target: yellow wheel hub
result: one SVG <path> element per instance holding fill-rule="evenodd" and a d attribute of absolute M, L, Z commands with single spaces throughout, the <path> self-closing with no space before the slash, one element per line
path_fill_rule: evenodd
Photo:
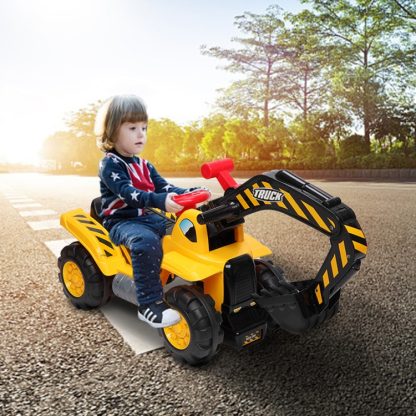
<path fill-rule="evenodd" d="M 84 293 L 85 289 L 85 285 L 82 273 L 80 269 L 76 263 L 72 261 L 67 261 L 63 268 L 63 280 L 66 287 L 68 291 L 72 296 L 77 298 L 81 297 Z"/>
<path fill-rule="evenodd" d="M 179 350 L 183 350 L 187 348 L 190 344 L 191 339 L 191 335 L 190 328 L 185 318 L 180 313 L 181 319 L 177 324 L 172 326 L 163 328 L 164 333 L 169 343 L 175 348 Z"/>

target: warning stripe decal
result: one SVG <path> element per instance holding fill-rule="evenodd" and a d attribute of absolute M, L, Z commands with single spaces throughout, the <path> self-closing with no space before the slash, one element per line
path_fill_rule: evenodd
<path fill-rule="evenodd" d="M 325 231 L 330 232 L 329 228 L 328 227 L 313 206 L 310 205 L 303 201 L 302 202 L 303 204 L 307 209 L 310 213 L 314 219 L 322 229 L 327 230 Z"/>
<path fill-rule="evenodd" d="M 363 240 L 361 241 L 363 242 L 355 241 L 357 239 L 352 239 L 352 242 L 355 250 L 361 253 L 366 254 L 367 252 L 367 247 L 366 243 L 365 236 L 362 230 L 358 228 L 346 225 L 345 226 L 345 227 L 349 234 Z"/>
<path fill-rule="evenodd" d="M 254 197 L 249 189 L 245 189 L 244 192 L 248 197 L 251 202 L 254 206 L 259 206 L 260 204 Z"/>
<path fill-rule="evenodd" d="M 346 242 L 342 241 L 338 244 L 339 250 L 340 252 L 342 268 L 343 266 L 344 268 L 348 261 L 346 252 L 345 243 Z"/>
<path fill-rule="evenodd" d="M 319 282 L 315 289 L 315 292 L 317 300 L 319 304 L 322 304 L 323 301 L 320 287 Z"/>
<path fill-rule="evenodd" d="M 246 202 L 242 196 L 243 195 L 238 194 L 236 197 L 240 204 L 244 209 L 246 209 L 250 208 L 250 207 Z"/>
<path fill-rule="evenodd" d="M 368 253 L 367 252 L 367 246 L 363 244 L 359 243 L 355 241 L 353 241 L 353 245 L 356 250 L 364 254 Z"/>
<path fill-rule="evenodd" d="M 287 207 L 284 203 L 283 201 L 280 201 L 276 202 L 278 206 L 282 208 L 287 209 Z M 264 181 L 262 182 L 265 187 L 269 188 L 274 189 L 268 182 L 264 182 Z"/>
<path fill-rule="evenodd" d="M 78 214 L 73 217 L 79 222 L 77 223 L 83 224 L 86 229 L 92 234 L 96 237 L 97 241 L 100 245 L 106 257 L 112 257 L 114 254 L 114 248 L 113 244 L 109 238 L 107 233 L 98 227 L 101 227 L 100 224 L 93 219 L 81 214 Z"/>
<path fill-rule="evenodd" d="M 292 196 L 292 195 L 288 193 L 288 192 L 281 189 L 280 190 L 284 195 L 287 201 L 292 207 L 299 216 L 309 221 L 308 217 L 306 215 L 302 210 L 295 200 Z"/>
<path fill-rule="evenodd" d="M 329 280 L 328 271 L 325 271 L 324 275 L 323 276 L 323 280 L 324 288 L 326 288 L 329 284 Z"/>
<path fill-rule="evenodd" d="M 97 237 L 98 241 L 99 241 L 103 244 L 107 246 L 107 247 L 112 249 L 113 247 L 112 243 L 110 241 L 98 236 Z"/>
<path fill-rule="evenodd" d="M 343 240 L 338 243 L 338 245 L 333 245 L 332 257 L 330 257 L 330 263 L 327 268 L 323 273 L 322 278 L 322 283 L 324 289 L 329 286 L 331 279 L 335 279 L 340 273 L 347 265 L 349 260 L 346 251 L 345 241 Z M 320 300 L 322 296 L 321 292 L 318 293 L 318 287 L 315 291 L 318 303 L 321 304 Z"/>
<path fill-rule="evenodd" d="M 266 201 L 262 201 L 263 203 L 267 205 L 271 205 L 272 203 L 273 202 Z M 253 189 L 259 188 L 259 185 L 257 184 L 253 184 Z M 264 185 L 264 182 L 263 183 Z"/>
<path fill-rule="evenodd" d="M 331 260 L 331 263 L 332 275 L 334 279 L 338 274 L 339 273 L 338 268 L 337 262 L 336 255 L 334 254 Z"/>
<path fill-rule="evenodd" d="M 351 226 L 345 225 L 345 227 L 350 234 L 363 238 L 365 238 L 365 236 L 361 229 L 356 228 Z"/>

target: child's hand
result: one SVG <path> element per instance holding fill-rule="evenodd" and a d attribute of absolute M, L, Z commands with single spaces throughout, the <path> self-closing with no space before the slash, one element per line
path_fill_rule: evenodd
<path fill-rule="evenodd" d="M 168 212 L 176 213 L 182 210 L 184 207 L 174 202 L 172 199 L 173 196 L 178 195 L 175 193 L 168 193 L 165 203 L 165 211 Z"/>

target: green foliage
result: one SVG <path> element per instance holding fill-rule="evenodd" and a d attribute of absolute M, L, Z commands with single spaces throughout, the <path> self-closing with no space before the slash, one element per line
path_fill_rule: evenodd
<path fill-rule="evenodd" d="M 260 115 L 265 126 L 269 125 L 269 112 L 275 109 L 277 100 L 282 93 L 281 83 L 283 74 L 281 66 L 286 52 L 285 40 L 285 24 L 281 17 L 281 7 L 274 5 L 267 8 L 266 13 L 261 15 L 248 12 L 236 17 L 234 23 L 244 36 L 234 38 L 233 42 L 239 44 L 239 49 L 226 49 L 219 47 L 208 48 L 204 45 L 200 48 L 203 54 L 218 58 L 229 62 L 225 67 L 228 71 L 244 74 L 246 78 L 242 81 L 237 81 L 224 91 L 224 95 L 219 102 L 220 106 L 227 111 L 229 115 L 240 117 L 244 115 Z"/>
<path fill-rule="evenodd" d="M 67 119 L 67 125 L 69 129 L 68 134 L 72 136 L 73 140 L 73 149 L 71 156 L 73 162 L 79 162 L 82 164 L 84 171 L 91 172 L 98 172 L 98 163 L 102 156 L 101 152 L 97 147 L 96 142 L 96 138 L 94 134 L 94 126 L 96 114 L 102 103 L 103 102 L 99 101 L 98 102 L 91 104 L 84 108 L 72 113 Z"/>
<path fill-rule="evenodd" d="M 370 153 L 370 149 L 363 136 L 361 135 L 355 134 L 346 138 L 339 143 L 339 149 L 338 156 L 340 160 L 352 158 Z"/>
<path fill-rule="evenodd" d="M 341 1 L 331 2 L 324 0 L 305 0 L 304 2 L 312 6 L 313 12 L 307 11 L 303 12 L 303 20 L 308 31 L 319 35 L 333 51 L 330 67 L 333 74 L 334 93 L 345 99 L 350 105 L 351 113 L 360 120 L 364 129 L 365 139 L 369 145 L 372 131 L 371 121 L 377 114 L 377 106 L 383 93 L 390 85 L 405 84 L 409 81 L 409 74 L 414 73 L 414 68 L 416 63 L 414 38 L 406 25 L 403 17 L 394 10 L 390 1 L 372 0 Z"/>
<path fill-rule="evenodd" d="M 233 157 L 237 169 L 243 170 L 351 168 L 402 168 L 416 167 L 416 18 L 416 2 L 409 0 L 302 0 L 311 7 L 296 14 L 283 14 L 278 5 L 270 6 L 262 15 L 248 12 L 236 17 L 234 22 L 241 35 L 233 39 L 235 48 L 202 47 L 202 53 L 226 62 L 225 69 L 240 74 L 241 78 L 222 90 L 217 102 L 219 110 L 199 121 L 182 126 L 167 118 L 149 121 L 148 142 L 142 156 L 150 160 L 160 169 L 173 172 L 198 171 L 201 162 L 227 157 Z M 93 128 L 96 111 L 102 102 L 97 102 L 71 114 L 67 122 L 69 131 L 56 133 L 45 141 L 43 157 L 56 160 L 58 166 L 68 169 L 77 162 L 81 162 L 85 170 L 95 175 L 98 161 L 103 155 L 96 149 Z"/>
<path fill-rule="evenodd" d="M 408 156 L 403 154 L 387 153 L 372 153 L 367 155 L 347 158 L 339 161 L 337 165 L 340 168 L 349 169 L 353 168 L 364 169 L 409 168 L 416 168 L 416 152 Z"/>
<path fill-rule="evenodd" d="M 166 118 L 159 120 L 152 120 L 149 122 L 148 135 L 148 142 L 142 156 L 151 160 L 157 160 L 160 167 L 165 168 L 169 167 L 176 163 L 181 150 L 184 139 L 184 130 L 174 122 Z"/>
<path fill-rule="evenodd" d="M 208 160 L 217 157 L 225 157 L 226 155 L 225 149 L 223 147 L 223 141 L 225 130 L 225 124 L 227 120 L 222 114 L 216 114 L 211 117 L 205 118 L 202 123 L 204 133 L 201 142 L 201 148 L 206 159 Z"/>

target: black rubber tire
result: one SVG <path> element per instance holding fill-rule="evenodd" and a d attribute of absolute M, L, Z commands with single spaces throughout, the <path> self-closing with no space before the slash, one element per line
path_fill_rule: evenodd
<path fill-rule="evenodd" d="M 260 294 L 262 289 L 265 289 L 272 293 L 286 294 L 293 293 L 293 290 L 302 290 L 303 286 L 301 286 L 308 282 L 295 282 L 292 284 L 287 281 L 283 270 L 278 266 L 274 265 L 270 262 L 266 261 L 256 261 L 256 269 L 258 288 Z M 324 322 L 332 318 L 339 311 L 339 302 L 341 291 L 340 289 L 330 300 L 329 304 L 325 311 L 312 323 L 309 329 L 315 328 Z M 278 326 L 272 319 L 268 319 L 268 334 L 272 334 L 277 330 Z"/>
<path fill-rule="evenodd" d="M 256 272 L 258 288 L 258 292 L 260 293 L 262 289 L 265 289 L 272 293 L 286 294 L 293 293 L 296 289 L 292 284 L 287 281 L 284 273 L 283 269 L 278 266 L 266 261 L 260 261 L 256 260 Z"/>
<path fill-rule="evenodd" d="M 59 274 L 59 279 L 62 285 L 64 294 L 77 309 L 90 309 L 97 308 L 108 302 L 112 294 L 112 277 L 104 276 L 94 261 L 92 257 L 80 242 L 74 242 L 69 245 L 64 247 L 58 260 Z M 79 297 L 74 297 L 68 290 L 63 279 L 63 269 L 66 262 L 69 261 L 76 263 L 82 273 L 82 277 L 84 281 L 84 293 Z"/>
<path fill-rule="evenodd" d="M 213 299 L 208 295 L 204 294 L 200 289 L 195 286 L 180 285 L 172 288 L 166 293 L 165 298 L 168 304 L 174 309 L 180 312 L 186 320 L 189 327 L 191 336 L 189 346 L 183 350 L 176 349 L 167 339 L 163 329 L 159 329 L 159 333 L 163 340 L 165 348 L 176 360 L 187 363 L 193 366 L 201 365 L 210 361 L 218 351 L 219 346 L 223 341 L 224 334 L 221 325 L 222 321 L 221 314 L 215 310 Z"/>

